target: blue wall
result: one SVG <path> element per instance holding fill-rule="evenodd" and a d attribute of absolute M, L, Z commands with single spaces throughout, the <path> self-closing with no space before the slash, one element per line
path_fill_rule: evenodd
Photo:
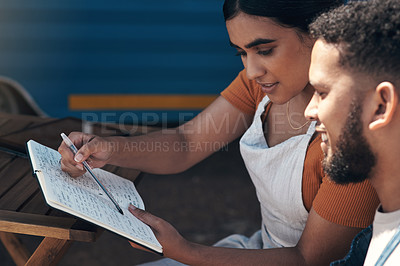
<path fill-rule="evenodd" d="M 30 1 L 0 0 L 0 75 L 14 79 L 27 89 L 41 108 L 51 116 L 62 117 L 71 115 L 81 118 L 83 113 L 68 111 L 68 94 L 90 94 L 94 93 L 129 94 L 219 94 L 235 77 L 242 67 L 240 59 L 234 56 L 235 50 L 230 47 L 222 12 L 223 0 L 157 0 L 153 1 L 119 0 L 100 0 L 94 1 L 72 0 L 34 0 Z M 155 113 L 171 121 L 177 121 L 179 110 L 169 111 L 160 110 Z M 115 115 L 115 119 L 110 116 L 106 120 L 117 120 L 120 113 L 113 110 L 102 110 Z M 133 110 L 139 120 L 143 117 L 141 110 Z M 199 110 L 185 111 L 195 115 Z M 187 119 L 192 115 L 186 114 Z"/>

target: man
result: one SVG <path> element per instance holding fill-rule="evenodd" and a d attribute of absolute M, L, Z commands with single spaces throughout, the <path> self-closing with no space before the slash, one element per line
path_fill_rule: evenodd
<path fill-rule="evenodd" d="M 321 147 L 325 153 L 324 168 L 333 181 L 342 184 L 360 182 L 369 178 L 377 193 L 382 205 L 376 210 L 371 239 L 371 228 L 365 230 L 357 236 L 352 246 L 352 250 L 344 260 L 334 263 L 354 265 L 361 264 L 367 265 L 384 264 L 387 257 L 386 265 L 400 265 L 400 253 L 399 236 L 396 237 L 400 224 L 400 107 L 399 103 L 400 87 L 400 0 L 376 0 L 367 2 L 354 2 L 322 15 L 311 26 L 311 33 L 317 40 L 314 46 L 309 74 L 311 83 L 315 88 L 315 93 L 305 112 L 306 117 L 320 122 L 319 128 L 323 141 Z M 386 249 L 388 243 L 394 238 L 394 245 Z"/>

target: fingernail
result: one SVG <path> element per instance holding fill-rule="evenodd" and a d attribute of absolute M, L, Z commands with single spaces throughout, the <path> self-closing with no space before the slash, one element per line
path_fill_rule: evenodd
<path fill-rule="evenodd" d="M 82 165 L 78 164 L 80 165 L 76 165 L 76 169 L 77 168 L 80 170 L 84 170 Z"/>
<path fill-rule="evenodd" d="M 135 210 L 136 208 L 134 205 L 130 204 L 128 208 L 132 210 Z"/>
<path fill-rule="evenodd" d="M 83 160 L 83 155 L 79 153 L 79 154 L 76 155 L 74 159 L 76 162 L 81 162 L 82 158 Z"/>

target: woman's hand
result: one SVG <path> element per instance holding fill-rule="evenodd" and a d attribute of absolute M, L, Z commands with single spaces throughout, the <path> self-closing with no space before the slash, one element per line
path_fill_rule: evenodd
<path fill-rule="evenodd" d="M 159 242 L 163 248 L 163 252 L 164 256 L 180 261 L 182 260 L 182 255 L 187 253 L 191 243 L 184 239 L 174 227 L 169 223 L 164 220 L 153 215 L 143 210 L 139 209 L 132 205 L 129 205 L 129 210 L 133 215 L 146 224 L 150 226 Z M 143 248 L 139 246 L 134 243 L 130 242 L 132 247 L 148 251 L 148 250 Z"/>
<path fill-rule="evenodd" d="M 64 141 L 61 144 L 58 149 L 58 152 L 62 155 L 61 162 L 61 166 L 62 170 L 68 173 L 73 177 L 77 177 L 83 175 L 85 172 L 82 162 L 86 160 L 92 168 L 99 168 L 105 165 L 111 157 L 115 149 L 115 145 L 111 142 L 105 139 L 94 135 L 77 132 L 73 132 L 68 136 L 74 144 L 78 148 L 78 153 L 74 156 L 73 152 L 69 148 Z"/>

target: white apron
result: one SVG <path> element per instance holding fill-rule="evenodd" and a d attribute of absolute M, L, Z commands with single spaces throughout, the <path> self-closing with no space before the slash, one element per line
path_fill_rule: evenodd
<path fill-rule="evenodd" d="M 311 138 L 315 131 L 315 126 L 316 122 L 312 122 L 306 134 L 293 137 L 271 148 L 267 145 L 264 135 L 261 116 L 270 100 L 266 95 L 258 107 L 252 124 L 240 140 L 240 148 L 245 164 L 255 186 L 257 195 L 261 205 L 262 223 L 261 234 L 259 230 L 249 238 L 237 234 L 229 236 L 217 242 L 214 246 L 236 248 L 254 249 L 284 247 L 291 247 L 296 245 L 304 229 L 308 214 L 303 204 L 302 195 L 302 179 L 303 169 L 306 151 Z M 186 265 L 171 259 L 167 258 L 158 261 L 142 264 L 142 266 L 169 266 Z"/>
<path fill-rule="evenodd" d="M 286 247 L 291 247 L 296 245 L 304 229 L 308 215 L 308 213 L 304 206 L 302 198 L 302 179 L 305 156 L 311 138 L 315 131 L 315 126 L 316 122 L 312 122 L 306 134 L 293 137 L 273 147 L 269 148 L 264 136 L 263 125 L 261 118 L 266 106 L 270 102 L 269 98 L 265 96 L 258 107 L 252 124 L 240 140 L 240 150 L 245 164 L 255 186 L 258 199 L 261 205 L 262 225 L 261 231 L 263 248 Z"/>

